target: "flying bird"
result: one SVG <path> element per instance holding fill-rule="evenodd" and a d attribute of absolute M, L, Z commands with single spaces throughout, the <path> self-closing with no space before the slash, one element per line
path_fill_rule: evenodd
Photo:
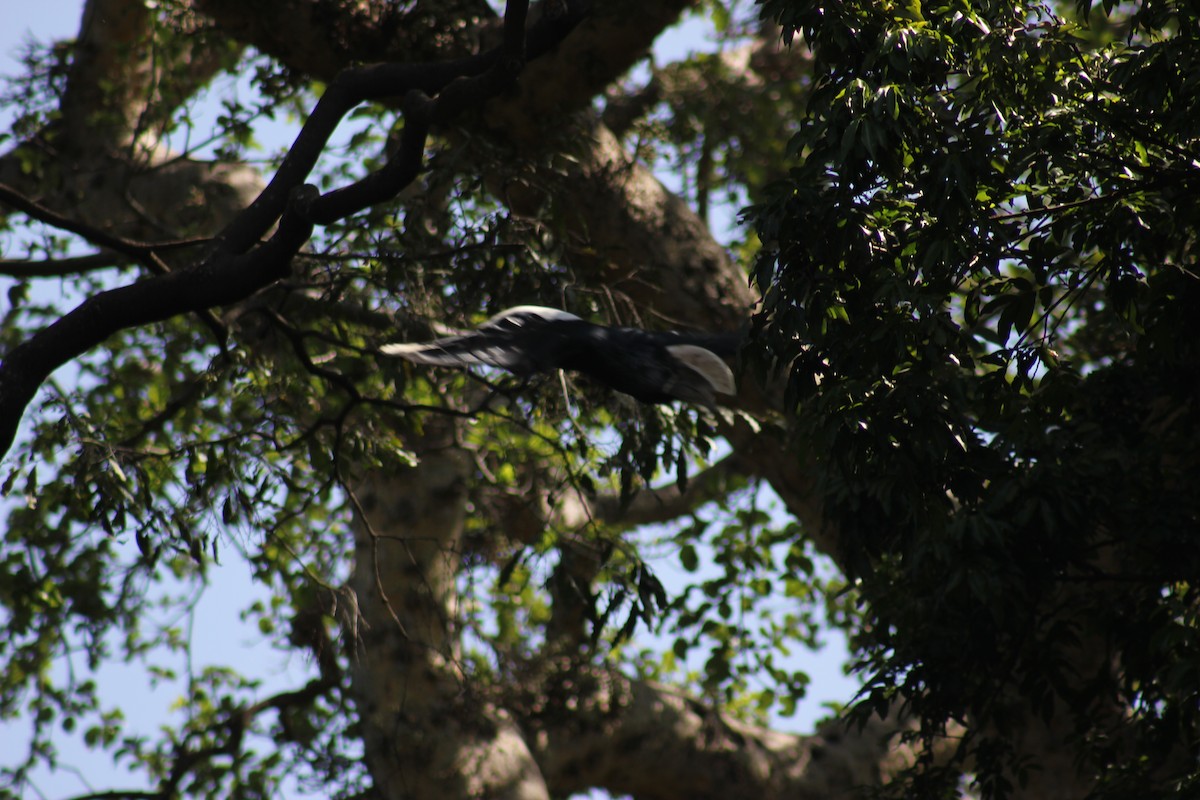
<path fill-rule="evenodd" d="M 715 407 L 715 394 L 736 394 L 733 374 L 721 356 L 735 356 L 740 338 L 739 334 L 690 334 L 678 332 L 652 332 L 630 327 L 614 327 L 591 323 L 565 311 L 545 307 L 525 305 L 508 309 L 487 320 L 477 330 L 421 343 L 398 343 L 381 346 L 380 352 L 416 363 L 457 367 L 482 364 L 501 368 L 523 377 L 559 369 L 573 370 L 646 403 L 664 403 L 679 400 Z"/>

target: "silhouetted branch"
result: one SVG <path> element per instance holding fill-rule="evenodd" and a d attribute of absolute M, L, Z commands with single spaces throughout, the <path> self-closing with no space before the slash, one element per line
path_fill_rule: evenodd
<path fill-rule="evenodd" d="M 38 203 L 10 186 L 0 183 L 0 202 L 35 219 L 51 226 L 77 235 L 91 243 L 123 255 L 141 264 L 155 274 L 164 274 L 169 271 L 167 267 L 156 254 L 155 245 L 126 239 L 111 234 L 99 228 L 61 214 Z"/>
<path fill-rule="evenodd" d="M 111 268 L 127 266 L 133 261 L 128 257 L 113 253 L 96 253 L 83 256 L 65 258 L 31 259 L 0 259 L 0 275 L 20 279 L 31 279 L 74 276 Z"/>
<path fill-rule="evenodd" d="M 289 274 L 292 259 L 310 237 L 315 224 L 327 224 L 395 196 L 418 175 L 423 163 L 425 142 L 430 125 L 443 123 L 511 86 L 527 59 L 525 26 L 527 0 L 512 0 L 506 9 L 504 44 L 485 54 L 445 64 L 385 64 L 347 70 L 335 79 L 314 109 L 274 177 L 261 194 L 216 237 L 205 255 L 194 265 L 97 294 L 8 353 L 0 365 L 0 455 L 11 448 L 22 413 L 51 372 L 121 330 L 237 302 Z M 340 120 L 360 102 L 402 96 L 404 125 L 401 146 L 384 167 L 349 186 L 321 195 L 315 187 L 303 185 Z M 77 223 L 54 214 L 10 190 L 0 196 L 22 210 L 85 236 L 95 243 L 124 253 L 131 244 L 93 229 L 81 233 Z M 542 18 L 528 34 L 541 53 L 565 36 L 585 14 L 588 3 L 574 3 L 560 16 Z M 279 226 L 267 241 L 259 243 L 277 221 Z M 134 247 L 140 264 L 148 255 Z"/>

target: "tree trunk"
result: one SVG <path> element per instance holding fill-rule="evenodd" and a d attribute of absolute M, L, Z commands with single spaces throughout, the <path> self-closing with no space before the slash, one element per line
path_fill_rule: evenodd
<path fill-rule="evenodd" d="M 351 642 L 352 688 L 361 719 L 366 762 L 380 796 L 388 798 L 496 798 L 500 800 L 546 800 L 549 795 L 540 770 L 510 715 L 480 695 L 461 659 L 455 582 L 459 569 L 466 497 L 466 454 L 452 446 L 424 453 L 419 464 L 394 475 L 369 474 L 353 491 L 352 502 L 357 511 L 354 572 L 351 583 L 361 615 L 357 639 Z"/>

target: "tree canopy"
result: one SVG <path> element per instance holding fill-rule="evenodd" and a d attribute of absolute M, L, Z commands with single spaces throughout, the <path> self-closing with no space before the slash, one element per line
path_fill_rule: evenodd
<path fill-rule="evenodd" d="M 20 112 L 0 143 L 0 207 L 8 303 L 0 329 L 0 434 L 8 523 L 1 547 L 0 717 L 29 734 L 0 767 L 6 796 L 27 796 L 31 771 L 58 764 L 59 737 L 76 734 L 132 771 L 131 785 L 98 788 L 92 798 L 265 797 L 287 790 L 340 797 L 559 798 L 596 788 L 637 798 L 898 796 L 1179 797 L 1196 791 L 1200 704 L 1198 429 L 1195 240 L 1200 16 L 1186 4 L 766 0 L 762 3 L 395 3 L 88 0 L 74 41 L 31 43 L 3 98 Z M 742 333 L 738 396 L 721 409 L 641 404 L 568 373 L 520 382 L 502 373 L 412 367 L 381 356 L 378 345 L 470 326 L 507 307 L 533 302 L 609 324 Z M 184 624 L 193 596 L 229 559 L 245 562 L 267 599 L 244 611 L 274 647 L 306 658 L 307 679 L 281 692 L 263 692 L 237 663 L 194 671 Z M 862 692 L 850 706 L 803 735 L 770 729 L 804 700 L 807 677 L 787 654 L 814 646 L 823 625 L 847 631 Z M 137 662 L 180 693 L 172 728 L 133 731 L 95 674 L 107 662 Z M 668 64 L 647 57 L 656 39 L 684 15 L 706 22 L 715 48 Z M 283 124 L 296 136 L 284 152 L 263 151 L 262 130 Z M 666 557 L 692 578 L 665 586 L 656 566 Z M 739 208 L 744 225 L 711 233 L 726 209 Z"/>

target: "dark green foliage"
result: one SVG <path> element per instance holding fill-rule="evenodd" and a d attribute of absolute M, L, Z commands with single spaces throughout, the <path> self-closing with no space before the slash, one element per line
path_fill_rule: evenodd
<path fill-rule="evenodd" d="M 1038 2 L 820 3 L 768 0 L 764 10 L 813 48 L 817 73 L 807 114 L 790 146 L 795 166 L 751 214 L 765 245 L 753 274 L 766 299 L 757 320 L 759 357 L 792 364 L 788 403 L 813 443 L 827 498 L 866 604 L 859 670 L 868 680 L 859 711 L 868 711 L 901 691 L 930 733 L 951 720 L 971 720 L 976 731 L 969 743 L 984 794 L 1000 796 L 1018 769 L 1003 745 L 1019 715 L 1072 715 L 1084 762 L 1116 796 L 1138 782 L 1161 791 L 1193 776 L 1194 765 L 1170 760 L 1200 744 L 1199 677 L 1178 660 L 1193 647 L 1200 534 L 1197 300 L 1200 294 L 1194 258 L 1200 178 L 1195 85 L 1200 78 L 1200 18 L 1184 4 L 1105 5 L 1086 19 Z M 1118 725 L 1104 709 L 1111 699 L 1130 709 Z"/>

